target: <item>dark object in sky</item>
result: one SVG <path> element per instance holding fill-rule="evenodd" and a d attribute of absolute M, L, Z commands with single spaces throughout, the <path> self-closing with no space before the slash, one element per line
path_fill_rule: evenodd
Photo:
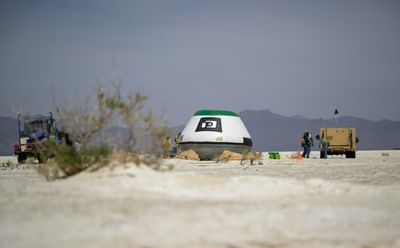
<path fill-rule="evenodd" d="M 334 115 L 338 115 L 339 113 L 340 112 L 336 109 L 335 108 Z"/>

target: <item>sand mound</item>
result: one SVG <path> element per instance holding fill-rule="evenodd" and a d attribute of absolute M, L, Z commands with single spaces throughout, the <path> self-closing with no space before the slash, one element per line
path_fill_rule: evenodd
<path fill-rule="evenodd" d="M 184 151 L 176 155 L 175 158 L 180 159 L 194 160 L 198 160 L 199 161 L 200 159 L 197 153 L 192 150 L 186 150 L 188 151 Z"/>
<path fill-rule="evenodd" d="M 227 150 L 225 150 L 218 158 L 217 160 L 221 161 L 234 160 L 240 160 L 242 159 L 242 155 L 239 153 L 232 152 Z"/>
<path fill-rule="evenodd" d="M 108 158 L 108 162 L 113 161 L 117 161 L 123 164 L 132 163 L 134 163 L 139 164 L 141 160 L 140 159 L 137 155 L 131 153 L 125 152 L 113 152 Z"/>

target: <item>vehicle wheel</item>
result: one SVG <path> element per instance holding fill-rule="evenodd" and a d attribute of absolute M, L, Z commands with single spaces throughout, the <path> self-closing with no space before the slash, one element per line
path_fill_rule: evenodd
<path fill-rule="evenodd" d="M 27 158 L 25 156 L 21 155 L 20 154 L 17 158 L 18 163 L 20 164 L 24 164 Z"/>
<path fill-rule="evenodd" d="M 47 162 L 47 157 L 45 156 L 39 156 L 41 155 L 37 156 L 38 163 L 42 164 Z"/>
<path fill-rule="evenodd" d="M 346 152 L 346 158 L 355 158 L 356 157 L 355 152 Z"/>
<path fill-rule="evenodd" d="M 324 152 L 322 151 L 320 151 L 320 157 L 321 159 L 324 158 Z"/>

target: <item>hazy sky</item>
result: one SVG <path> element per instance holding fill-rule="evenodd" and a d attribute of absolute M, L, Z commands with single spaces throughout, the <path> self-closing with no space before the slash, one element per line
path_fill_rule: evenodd
<path fill-rule="evenodd" d="M 206 108 L 226 109 L 238 112 L 247 109 L 269 109 L 274 112 L 289 116 L 298 114 L 308 117 L 332 117 L 335 107 L 343 114 L 378 120 L 384 118 L 400 121 L 400 1 L 337 0 L 293 1 L 212 0 L 158 1 L 147 0 L 141 1 L 29 1 L 2 0 L 0 6 L 0 116 L 14 116 L 23 103 L 29 112 L 45 113 L 67 101 L 88 95 L 93 89 L 97 78 L 114 78 L 118 74 L 122 75 L 125 92 L 139 90 L 143 91 L 150 96 L 149 104 L 165 114 L 170 125 L 185 123 L 196 110 Z"/>

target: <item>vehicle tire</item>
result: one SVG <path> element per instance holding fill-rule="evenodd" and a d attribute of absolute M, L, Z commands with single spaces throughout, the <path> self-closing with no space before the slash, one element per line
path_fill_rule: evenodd
<path fill-rule="evenodd" d="M 356 158 L 356 156 L 355 152 L 346 152 L 346 158 Z"/>
<path fill-rule="evenodd" d="M 38 155 L 37 157 L 38 163 L 43 164 L 47 162 L 47 157 L 46 156 L 42 156 Z"/>
<path fill-rule="evenodd" d="M 25 157 L 27 156 L 19 155 L 18 154 L 17 160 L 19 164 L 24 164 L 27 158 Z"/>
<path fill-rule="evenodd" d="M 320 151 L 320 157 L 321 159 L 324 158 L 324 152 L 322 151 Z"/>

